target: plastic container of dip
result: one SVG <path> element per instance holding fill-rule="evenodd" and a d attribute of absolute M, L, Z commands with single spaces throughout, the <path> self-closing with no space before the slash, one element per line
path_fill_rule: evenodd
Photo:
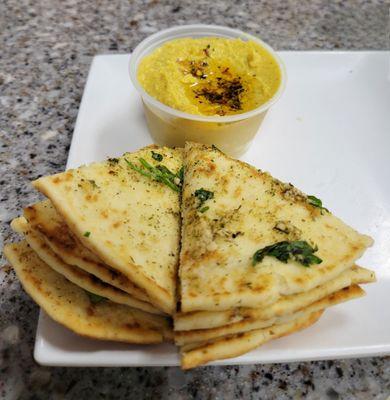
<path fill-rule="evenodd" d="M 271 47 L 256 37 L 234 29 L 218 26 L 196 24 L 175 27 L 161 31 L 148 37 L 137 46 L 131 55 L 129 69 L 131 81 L 141 96 L 143 102 L 146 120 L 150 133 L 156 144 L 172 147 L 176 146 L 183 147 L 186 141 L 191 141 L 208 144 L 213 144 L 226 153 L 236 157 L 244 153 L 249 147 L 270 107 L 278 100 L 284 90 L 286 79 L 285 67 L 279 57 Z M 206 116 L 190 114 L 167 106 L 149 95 L 138 82 L 137 75 L 138 66 L 142 58 L 169 41 L 180 38 L 199 38 L 208 37 L 239 38 L 244 41 L 252 40 L 267 50 L 276 61 L 280 69 L 281 81 L 278 89 L 272 98 L 257 108 L 240 114 L 221 116 Z"/>

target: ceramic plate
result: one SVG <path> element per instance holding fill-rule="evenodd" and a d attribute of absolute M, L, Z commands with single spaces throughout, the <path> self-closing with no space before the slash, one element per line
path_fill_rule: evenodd
<path fill-rule="evenodd" d="M 215 364 L 244 364 L 369 356 L 390 353 L 390 309 L 389 304 L 390 282 L 390 111 L 389 54 L 385 52 L 280 52 L 288 73 L 287 88 L 281 100 L 272 108 L 252 146 L 243 159 L 285 181 L 291 182 L 305 192 L 316 194 L 334 213 L 358 230 L 375 238 L 375 244 L 358 263 L 376 270 L 379 283 L 367 285 L 367 296 L 327 310 L 319 322 L 305 331 L 274 341 L 240 357 L 216 362 Z M 71 167 L 138 149 L 152 142 L 144 121 L 141 102 L 130 82 L 127 70 L 129 55 L 103 55 L 94 58 L 81 104 L 74 133 L 67 166 Z M 95 341 L 80 337 L 54 322 L 41 311 L 35 343 L 35 358 L 40 364 L 63 366 L 168 366 L 180 364 L 176 348 L 170 344 L 142 346 Z"/>

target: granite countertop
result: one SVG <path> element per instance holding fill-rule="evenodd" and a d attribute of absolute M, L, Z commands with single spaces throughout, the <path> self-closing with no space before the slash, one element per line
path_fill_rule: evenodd
<path fill-rule="evenodd" d="M 92 57 L 100 53 L 128 53 L 143 38 L 163 28 L 179 24 L 198 23 L 211 23 L 236 27 L 258 35 L 277 49 L 388 49 L 388 26 L 389 4 L 385 1 L 329 1 L 325 0 L 259 1 L 254 0 L 236 1 L 173 1 L 52 0 L 5 0 L 0 3 L 0 105 L 0 246 L 16 238 L 8 225 L 23 207 L 39 199 L 28 183 L 36 177 L 64 170 L 76 116 Z M 185 373 L 176 368 L 86 368 L 78 369 L 41 367 L 34 362 L 32 355 L 38 313 L 38 309 L 24 292 L 11 270 L 4 266 L 0 271 L 1 288 L 0 309 L 0 399 L 115 399 L 119 398 L 210 399 L 302 399 L 386 399 L 390 394 L 390 358 L 375 358 L 301 363 L 201 368 Z"/>

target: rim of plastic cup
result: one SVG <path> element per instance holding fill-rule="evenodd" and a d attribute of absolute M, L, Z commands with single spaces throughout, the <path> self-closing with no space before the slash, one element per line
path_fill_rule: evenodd
<path fill-rule="evenodd" d="M 193 24 L 173 27 L 160 31 L 148 37 L 138 44 L 132 53 L 130 58 L 129 67 L 130 78 L 133 84 L 144 100 L 163 111 L 174 116 L 197 121 L 226 123 L 238 121 L 252 117 L 265 111 L 269 108 L 279 99 L 285 88 L 286 82 L 286 72 L 284 64 L 276 52 L 266 43 L 254 36 L 246 33 L 240 30 L 216 25 Z M 141 59 L 155 49 L 159 47 L 164 43 L 178 38 L 193 37 L 206 37 L 213 36 L 229 38 L 240 38 L 246 41 L 251 40 L 256 42 L 269 51 L 277 62 L 281 73 L 281 81 L 277 91 L 267 102 L 256 108 L 247 112 L 243 113 L 225 116 L 205 116 L 187 113 L 173 108 L 162 103 L 158 100 L 147 93 L 139 83 L 137 77 L 138 66 Z"/>

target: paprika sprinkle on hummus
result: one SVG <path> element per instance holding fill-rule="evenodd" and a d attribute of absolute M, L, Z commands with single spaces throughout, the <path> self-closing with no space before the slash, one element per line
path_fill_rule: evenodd
<path fill-rule="evenodd" d="M 192 114 L 208 116 L 219 116 L 239 114 L 255 109 L 270 100 L 277 91 L 281 83 L 281 73 L 279 65 L 272 55 L 261 45 L 253 41 L 213 37 L 185 38 L 177 39 L 167 42 L 142 59 L 138 67 L 137 76 L 139 82 L 147 93 L 162 103 L 175 109 Z"/>

